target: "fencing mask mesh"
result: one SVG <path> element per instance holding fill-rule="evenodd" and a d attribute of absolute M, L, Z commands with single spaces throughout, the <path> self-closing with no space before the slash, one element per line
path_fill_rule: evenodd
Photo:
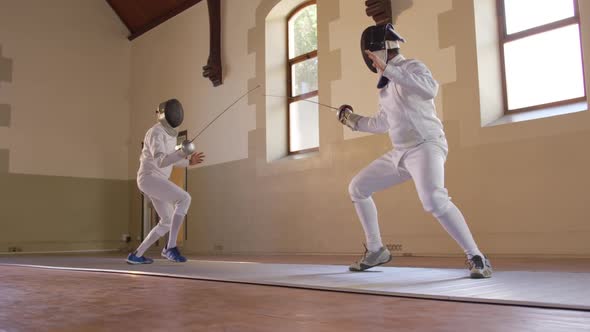
<path fill-rule="evenodd" d="M 182 105 L 177 99 L 170 99 L 160 104 L 158 108 L 158 119 L 162 124 L 166 124 L 173 128 L 177 128 L 183 123 L 184 113 Z"/>
<path fill-rule="evenodd" d="M 373 72 L 377 74 L 377 70 L 372 66 L 372 62 L 365 52 L 366 49 L 372 52 L 385 51 L 389 49 L 400 48 L 399 42 L 405 42 L 405 39 L 396 32 L 391 24 L 387 24 L 385 25 L 380 25 L 370 26 L 364 30 L 361 36 L 360 46 L 363 59 L 368 68 Z M 387 54 L 384 52 L 386 61 Z"/>

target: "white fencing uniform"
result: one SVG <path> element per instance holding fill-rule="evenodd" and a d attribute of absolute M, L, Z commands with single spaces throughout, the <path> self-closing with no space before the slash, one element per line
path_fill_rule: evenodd
<path fill-rule="evenodd" d="M 191 203 L 191 196 L 185 191 L 169 180 L 173 166 L 180 167 L 189 167 L 189 162 L 181 151 L 174 151 L 177 144 L 177 137 L 169 135 L 161 124 L 157 123 L 147 131 L 144 140 L 144 145 L 140 158 L 140 166 L 137 176 L 137 185 L 146 198 L 151 200 L 160 218 L 159 222 L 152 230 L 137 250 L 137 256 L 142 256 L 146 250 L 162 236 L 170 231 L 168 248 L 175 247 L 179 229 Z"/>
<path fill-rule="evenodd" d="M 395 148 L 370 164 L 356 175 L 350 183 L 349 192 L 365 232 L 368 250 L 374 252 L 383 246 L 379 230 L 376 206 L 371 197 L 373 193 L 404 182 L 413 179 L 420 199 L 425 210 L 433 214 L 447 231 L 458 243 L 468 256 L 482 255 L 474 241 L 462 214 L 452 202 L 444 185 L 444 166 L 448 151 L 448 147 L 442 124 L 436 114 L 434 99 L 438 91 L 438 84 L 426 66 L 417 60 L 406 60 L 402 55 L 398 55 L 388 63 L 383 75 L 390 80 L 389 84 L 379 91 L 379 111 L 374 117 L 362 117 L 357 124 L 357 131 L 374 133 L 388 133 Z"/>

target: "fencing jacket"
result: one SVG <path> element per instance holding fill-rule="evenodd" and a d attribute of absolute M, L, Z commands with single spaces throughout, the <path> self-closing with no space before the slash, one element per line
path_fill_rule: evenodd
<path fill-rule="evenodd" d="M 189 162 L 180 150 L 174 151 L 177 144 L 177 137 L 169 135 L 161 124 L 157 123 L 147 131 L 144 140 L 144 145 L 140 157 L 140 166 L 138 172 L 138 179 L 144 175 L 152 175 L 168 179 L 171 174 L 173 166 L 182 167 L 189 167 Z"/>
<path fill-rule="evenodd" d="M 374 117 L 364 117 L 357 123 L 357 130 L 372 133 L 388 133 L 393 144 L 398 149 L 408 149 L 429 141 L 446 143 L 442 124 L 436 114 L 434 100 L 438 91 L 438 84 L 427 67 L 422 62 L 415 60 L 408 60 L 399 55 L 390 61 L 382 75 L 391 81 L 379 91 L 379 111 Z"/>

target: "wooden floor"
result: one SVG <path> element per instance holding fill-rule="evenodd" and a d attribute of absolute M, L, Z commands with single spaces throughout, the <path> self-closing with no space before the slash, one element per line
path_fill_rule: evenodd
<path fill-rule="evenodd" d="M 304 290 L 142 276 L 48 270 L 32 268 L 0 266 L 0 331 L 244 331 L 319 331 L 590 331 L 590 312 L 559 310 L 407 299 L 378 296 Z M 587 272 L 590 268 L 589 260 L 529 260 L 505 259 L 494 261 L 498 269 L 559 270 Z M 342 264 L 347 257 L 296 256 L 234 257 L 199 257 L 199 258 L 264 262 Z M 405 258 L 397 260 L 396 266 L 456 267 L 463 263 L 461 259 L 432 258 Z"/>

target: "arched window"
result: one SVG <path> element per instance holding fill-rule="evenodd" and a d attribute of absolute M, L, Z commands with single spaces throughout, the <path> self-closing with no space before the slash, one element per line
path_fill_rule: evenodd
<path fill-rule="evenodd" d="M 318 105 L 304 100 L 318 101 L 318 69 L 317 46 L 317 8 L 315 0 L 304 3 L 293 10 L 287 17 L 287 63 L 288 123 L 288 153 L 293 154 L 317 150 L 319 146 L 319 126 Z"/>
<path fill-rule="evenodd" d="M 510 113 L 539 109 L 584 101 L 586 97 L 580 31 L 580 18 L 577 0 L 498 0 L 501 51 L 503 70 L 505 109 Z"/>

